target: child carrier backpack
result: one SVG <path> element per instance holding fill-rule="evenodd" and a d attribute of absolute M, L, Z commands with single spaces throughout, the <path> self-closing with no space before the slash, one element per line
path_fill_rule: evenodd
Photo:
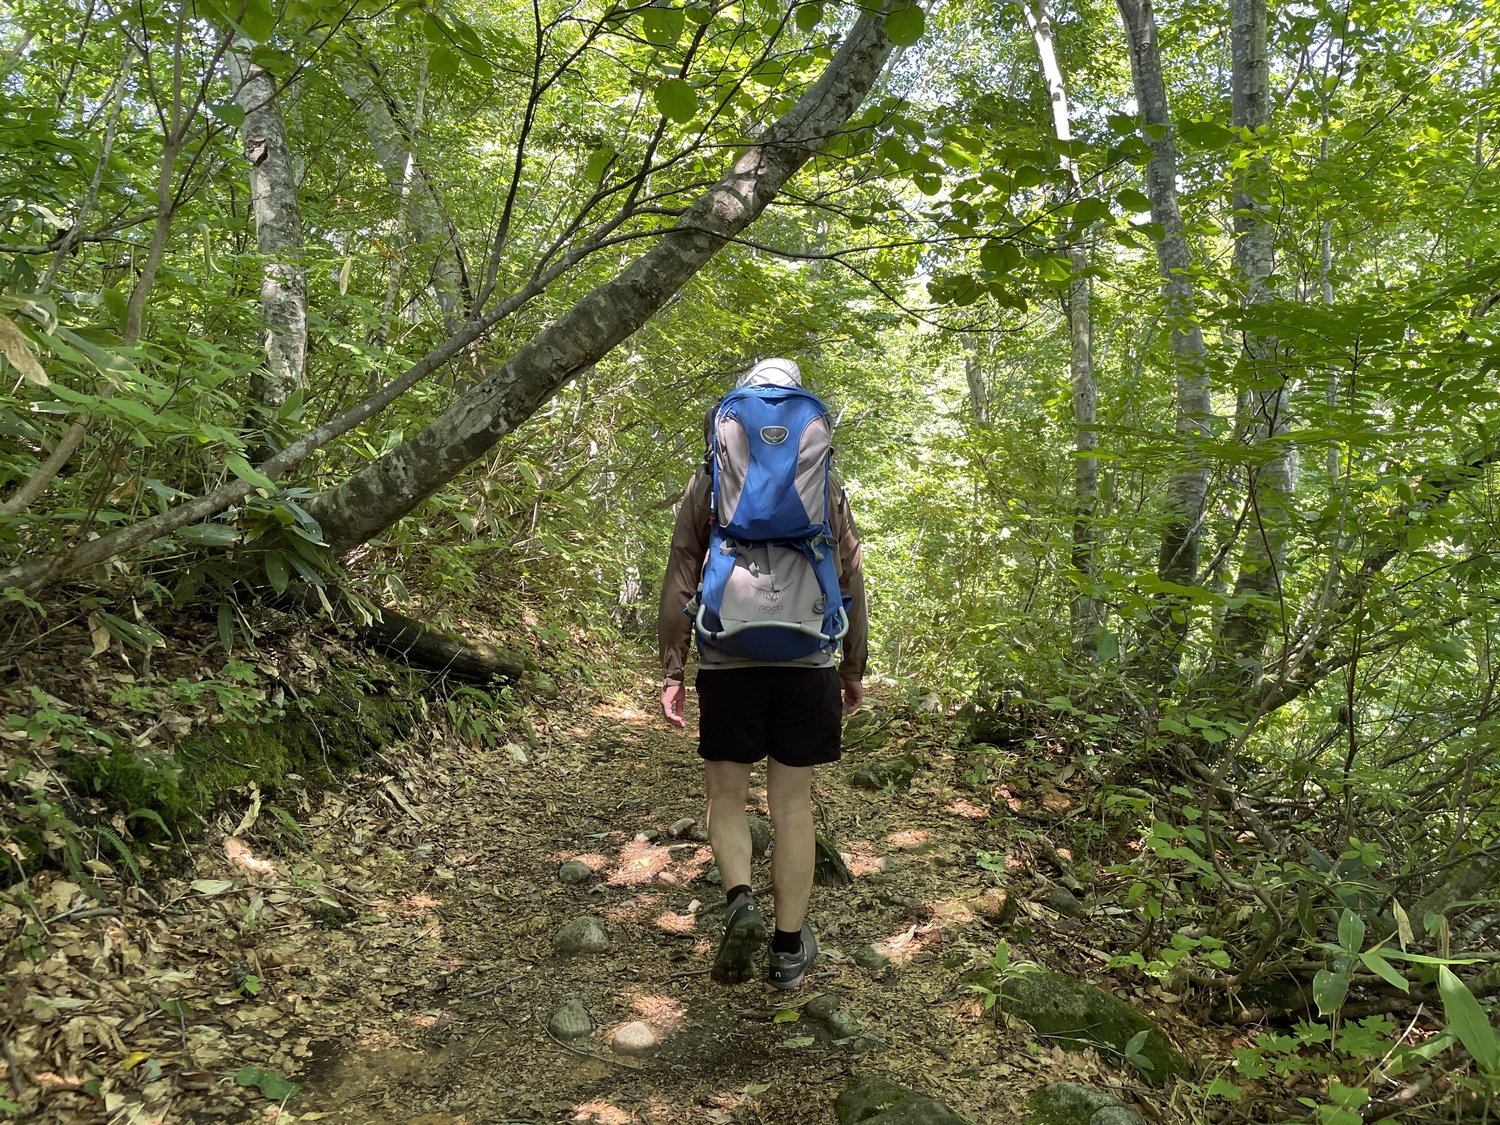
<path fill-rule="evenodd" d="M 797 385 L 795 368 L 783 377 L 742 386 L 726 395 L 713 412 L 707 460 L 712 473 L 712 519 L 708 549 L 698 594 L 686 609 L 695 621 L 698 644 L 734 657 L 767 662 L 788 661 L 835 649 L 848 629 L 848 604 L 840 592 L 831 527 L 828 478 L 832 460 L 831 423 L 827 408 L 817 396 Z"/>

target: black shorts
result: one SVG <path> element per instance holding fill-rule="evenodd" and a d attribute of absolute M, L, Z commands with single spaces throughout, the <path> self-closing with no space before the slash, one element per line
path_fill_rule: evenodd
<path fill-rule="evenodd" d="M 840 680 L 836 669 L 780 666 L 752 666 L 699 671 L 695 683 L 700 703 L 699 755 L 707 760 L 754 763 L 768 756 L 785 766 L 801 767 L 837 761 L 841 755 L 842 705 Z"/>

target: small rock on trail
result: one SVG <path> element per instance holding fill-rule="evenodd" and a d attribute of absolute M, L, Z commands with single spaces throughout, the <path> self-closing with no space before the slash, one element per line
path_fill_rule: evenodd
<path fill-rule="evenodd" d="M 841 1007 L 842 1001 L 838 996 L 824 993 L 809 1000 L 805 1006 L 805 1011 L 809 1018 L 822 1021 L 826 1020 Z"/>
<path fill-rule="evenodd" d="M 563 1040 L 571 1040 L 587 1035 L 592 1029 L 592 1022 L 581 1000 L 574 997 L 555 1013 L 548 1026 L 554 1035 Z"/>
<path fill-rule="evenodd" d="M 825 1025 L 834 1039 L 846 1039 L 858 1035 L 861 1029 L 859 1019 L 852 1009 L 838 1009 L 830 1014 L 825 1021 Z"/>
<path fill-rule="evenodd" d="M 772 829 L 770 824 L 762 818 L 753 815 L 748 817 L 748 822 L 752 845 L 752 854 L 757 857 L 763 856 L 769 851 L 772 841 Z"/>
<path fill-rule="evenodd" d="M 599 920 L 591 916 L 585 916 L 568 923 L 559 930 L 554 939 L 553 945 L 558 952 L 568 956 L 584 954 L 600 954 L 609 952 L 612 944 L 608 932 Z"/>
<path fill-rule="evenodd" d="M 612 1039 L 612 1047 L 617 1053 L 635 1056 L 648 1056 L 655 1053 L 660 1044 L 655 1034 L 647 1024 L 641 1021 L 634 1021 L 617 1029 Z"/>

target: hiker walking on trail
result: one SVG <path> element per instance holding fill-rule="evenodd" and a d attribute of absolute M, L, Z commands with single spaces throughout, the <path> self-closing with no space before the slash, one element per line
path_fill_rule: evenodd
<path fill-rule="evenodd" d="M 767 359 L 756 364 L 704 419 L 707 454 L 689 484 L 677 513 L 660 606 L 659 645 L 663 668 L 662 709 L 669 722 L 683 727 L 684 663 L 693 636 L 698 639 L 699 753 L 706 763 L 707 830 L 727 896 L 724 930 L 711 975 L 720 982 L 738 983 L 748 978 L 768 928 L 751 887 L 752 844 L 745 810 L 752 765 L 767 757 L 766 796 L 775 832 L 772 865 L 775 929 L 769 944 L 767 981 L 784 990 L 800 985 L 818 953 L 807 916 L 816 859 L 811 790 L 813 767 L 840 758 L 842 717 L 860 707 L 867 654 L 867 621 L 859 539 L 843 489 L 832 474 L 831 420 L 823 402 L 802 387 L 799 367 L 789 359 Z"/>

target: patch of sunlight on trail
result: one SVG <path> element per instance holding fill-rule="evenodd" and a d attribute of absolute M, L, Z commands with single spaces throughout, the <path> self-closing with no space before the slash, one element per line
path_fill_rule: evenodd
<path fill-rule="evenodd" d="M 614 701 L 602 703 L 595 707 L 593 713 L 599 717 L 634 726 L 646 726 L 652 723 L 654 716 L 617 696 Z"/>
<path fill-rule="evenodd" d="M 646 994 L 637 996 L 631 1002 L 632 1010 L 657 1033 L 660 1039 L 674 1033 L 682 1027 L 686 1021 L 687 1013 L 685 1008 L 678 1000 L 667 996 Z"/>

